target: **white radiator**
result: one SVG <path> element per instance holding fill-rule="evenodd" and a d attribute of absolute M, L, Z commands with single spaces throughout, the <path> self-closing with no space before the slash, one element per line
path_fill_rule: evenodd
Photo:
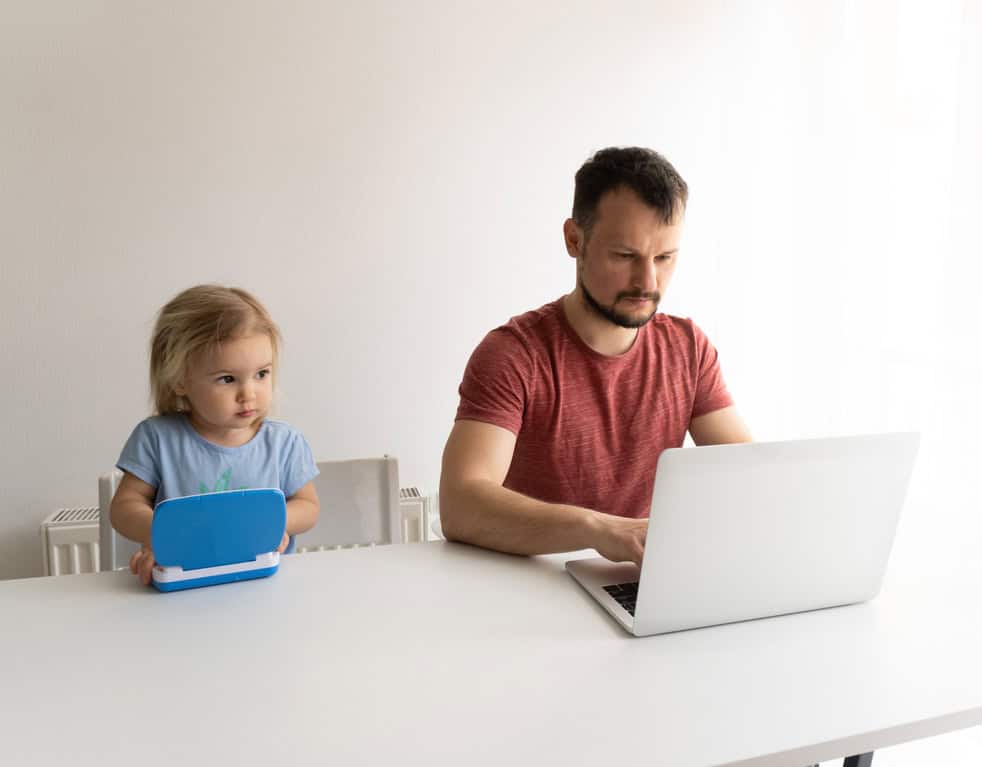
<path fill-rule="evenodd" d="M 45 575 L 73 574 L 95 572 L 99 571 L 99 516 L 100 512 L 98 507 L 77 507 L 60 509 L 45 519 L 41 525 L 41 532 Z"/>
<path fill-rule="evenodd" d="M 403 527 L 403 540 L 407 542 L 421 542 L 429 540 L 431 505 L 431 497 L 422 494 L 417 487 L 400 488 L 399 501 Z"/>
<path fill-rule="evenodd" d="M 41 524 L 44 569 L 45 575 L 58 575 L 99 572 L 99 523 L 100 511 L 98 507 L 77 507 L 60 509 L 49 516 Z M 400 488 L 400 510 L 402 515 L 403 539 L 407 542 L 422 542 L 430 539 L 430 519 L 432 512 L 432 499 L 415 487 Z"/>

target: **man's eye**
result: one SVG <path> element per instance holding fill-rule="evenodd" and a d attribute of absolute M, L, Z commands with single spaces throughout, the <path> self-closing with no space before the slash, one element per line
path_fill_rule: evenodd
<path fill-rule="evenodd" d="M 233 383 L 235 379 L 230 375 L 226 375 L 218 378 L 216 382 L 227 384 Z"/>

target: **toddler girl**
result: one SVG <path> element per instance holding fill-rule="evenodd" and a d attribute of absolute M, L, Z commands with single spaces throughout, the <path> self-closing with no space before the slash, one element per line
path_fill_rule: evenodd
<path fill-rule="evenodd" d="M 235 489 L 280 488 L 287 499 L 287 529 L 278 551 L 291 550 L 293 536 L 315 526 L 320 506 L 312 480 L 319 473 L 309 446 L 300 432 L 283 422 L 268 419 L 280 337 L 275 323 L 260 302 L 244 290 L 203 284 L 181 292 L 160 310 L 151 342 L 150 381 L 156 414 L 137 425 L 125 445 L 116 467 L 125 472 L 111 504 L 111 524 L 120 534 L 143 545 L 131 559 L 130 569 L 148 584 L 154 564 L 151 531 L 154 505 L 169 498 Z"/>

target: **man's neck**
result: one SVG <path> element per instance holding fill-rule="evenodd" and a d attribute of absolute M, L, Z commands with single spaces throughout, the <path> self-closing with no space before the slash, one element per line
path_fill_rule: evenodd
<path fill-rule="evenodd" d="M 587 302 L 579 286 L 575 290 L 562 298 L 562 308 L 569 323 L 575 333 L 592 349 L 598 353 L 607 356 L 617 356 L 626 352 L 631 348 L 638 334 L 638 328 L 622 328 L 597 313 Z"/>

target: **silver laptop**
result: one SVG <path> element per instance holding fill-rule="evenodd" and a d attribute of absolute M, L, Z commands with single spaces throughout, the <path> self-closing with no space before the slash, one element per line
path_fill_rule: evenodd
<path fill-rule="evenodd" d="M 919 444 L 918 433 L 898 433 L 791 441 L 667 449 L 659 456 L 642 567 L 595 558 L 567 561 L 568 572 L 631 634 L 643 636 L 860 602 L 873 598 L 879 591 Z"/>

